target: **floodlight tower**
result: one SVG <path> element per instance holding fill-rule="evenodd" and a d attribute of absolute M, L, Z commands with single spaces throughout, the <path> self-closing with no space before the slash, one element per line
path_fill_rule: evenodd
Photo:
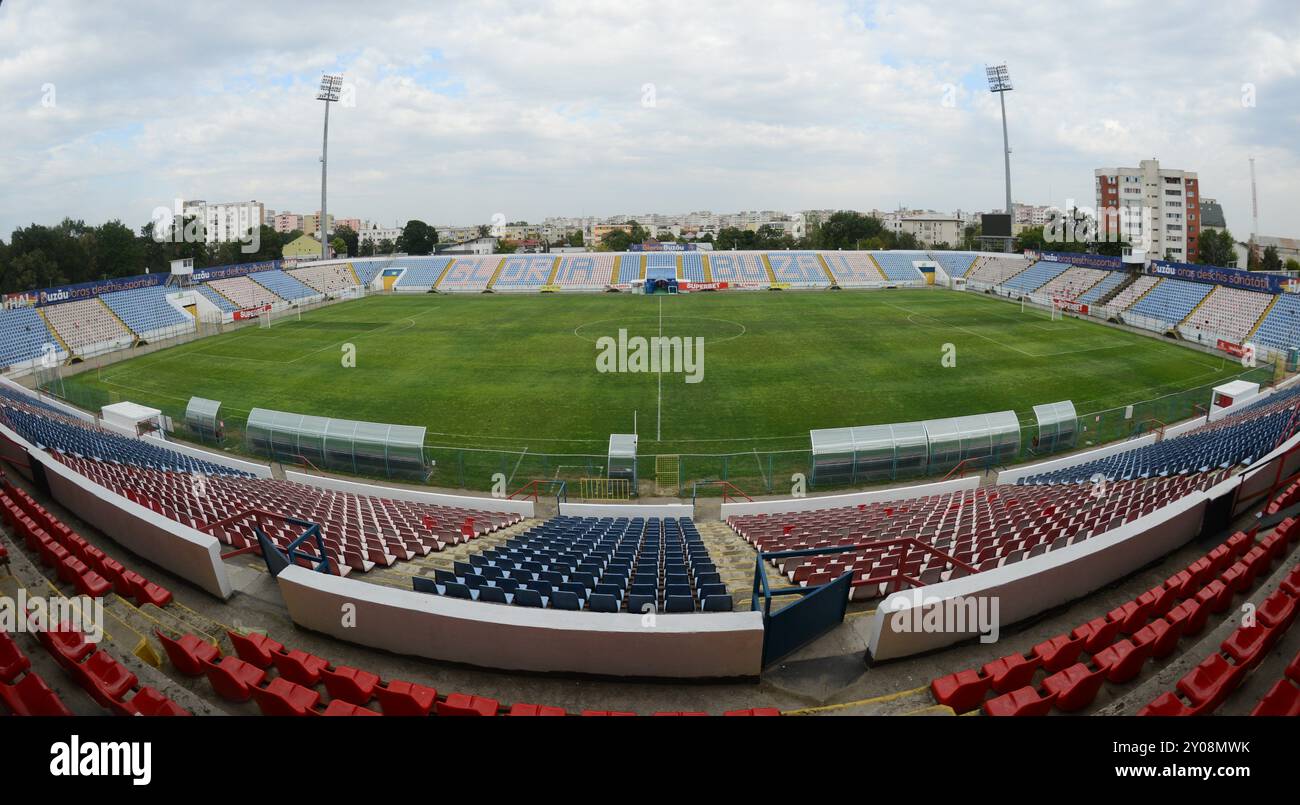
<path fill-rule="evenodd" d="M 322 171 L 321 186 L 321 208 L 318 223 L 318 233 L 321 239 L 321 258 L 326 259 L 329 255 L 327 200 L 327 168 L 328 124 L 330 104 L 339 100 L 342 78 L 341 74 L 325 74 L 321 80 L 317 100 L 325 101 L 324 129 L 321 162 Z"/>
<path fill-rule="evenodd" d="M 1001 102 L 1002 124 L 1004 139 L 1004 151 L 1006 194 L 1006 212 L 1014 224 L 1014 213 L 1011 190 L 1010 167 L 1010 152 L 1007 125 L 1005 101 L 1005 93 L 1013 90 L 1006 64 L 993 67 L 986 67 L 986 71 L 990 92 L 998 94 Z"/>

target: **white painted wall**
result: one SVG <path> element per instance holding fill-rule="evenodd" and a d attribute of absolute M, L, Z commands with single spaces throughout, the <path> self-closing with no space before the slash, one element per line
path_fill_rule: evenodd
<path fill-rule="evenodd" d="M 761 669 L 763 630 L 761 612 L 658 614 L 652 624 L 633 614 L 572 612 L 467 601 L 373 584 L 290 566 L 276 578 L 291 617 L 297 625 L 357 644 L 402 654 L 506 670 L 579 673 L 615 676 L 682 678 L 756 677 Z M 355 606 L 355 625 L 343 626 L 344 605 Z"/>
<path fill-rule="evenodd" d="M 692 518 L 694 513 L 693 506 L 688 504 L 585 504 L 564 502 L 559 505 L 559 514 L 583 517 L 625 517 Z"/>
<path fill-rule="evenodd" d="M 534 516 L 534 503 L 530 500 L 514 500 L 443 494 L 400 487 L 364 483 L 294 471 L 285 470 L 286 480 L 313 486 L 318 488 L 422 503 L 501 512 L 515 513 L 527 518 Z"/>

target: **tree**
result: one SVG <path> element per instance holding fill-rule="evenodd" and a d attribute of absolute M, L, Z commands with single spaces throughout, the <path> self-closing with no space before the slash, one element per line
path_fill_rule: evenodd
<path fill-rule="evenodd" d="M 335 238 L 343 240 L 345 244 L 345 250 L 338 254 L 345 254 L 349 256 L 356 256 L 359 252 L 359 237 L 357 232 L 350 227 L 346 226 L 337 226 L 334 231 Z"/>
<path fill-rule="evenodd" d="M 1221 266 L 1228 266 L 1236 260 L 1235 241 L 1231 234 L 1225 230 L 1219 231 L 1203 231 L 1199 239 L 1197 259 L 1201 264 Z"/>
<path fill-rule="evenodd" d="M 625 252 L 633 242 L 631 234 L 621 229 L 615 229 L 604 234 L 600 239 L 599 251 Z"/>
<path fill-rule="evenodd" d="M 857 249 L 860 245 L 869 248 L 880 248 L 885 245 L 890 234 L 880 219 L 850 211 L 842 211 L 833 214 L 817 226 L 815 232 L 815 247 L 828 250 L 849 249 Z M 873 247 L 868 242 L 881 244 Z"/>
<path fill-rule="evenodd" d="M 330 242 L 330 246 L 335 256 L 341 257 L 348 256 L 346 241 L 341 237 L 335 236 Z"/>
<path fill-rule="evenodd" d="M 576 230 L 568 234 L 567 242 L 569 246 L 580 247 L 584 245 L 583 232 L 578 230 Z"/>
<path fill-rule="evenodd" d="M 372 239 L 368 239 L 360 243 L 358 252 L 358 256 L 363 257 L 370 257 L 375 255 L 375 241 Z"/>
<path fill-rule="evenodd" d="M 1300 262 L 1293 258 L 1289 258 L 1285 264 L 1285 270 L 1289 272 L 1300 272 Z M 0 257 L 0 263 L 2 263 L 2 257 Z M 1 243 L 0 247 L 2 247 Z"/>
<path fill-rule="evenodd" d="M 396 246 L 392 240 L 387 238 L 383 238 L 376 244 L 375 251 L 377 255 L 390 255 L 394 253 Z"/>
<path fill-rule="evenodd" d="M 397 250 L 411 255 L 430 255 L 438 241 L 437 231 L 421 220 L 410 220 L 403 229 L 402 233 L 398 238 L 396 246 Z"/>
<path fill-rule="evenodd" d="M 1270 245 L 1264 249 L 1262 261 L 1262 270 L 1275 272 L 1282 270 L 1282 263 L 1276 246 Z"/>

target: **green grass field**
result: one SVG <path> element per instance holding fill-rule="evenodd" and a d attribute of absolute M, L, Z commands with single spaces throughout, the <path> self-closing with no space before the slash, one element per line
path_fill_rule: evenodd
<path fill-rule="evenodd" d="M 66 378 L 66 396 L 83 404 L 124 399 L 159 407 L 179 420 L 191 395 L 221 400 L 226 419 L 237 425 L 254 406 L 352 419 L 427 426 L 429 446 L 523 451 L 533 454 L 603 454 L 609 433 L 632 431 L 635 410 L 642 453 L 728 454 L 808 449 L 808 429 L 908 421 L 1013 409 L 1029 424 L 1032 405 L 1070 399 L 1081 415 L 1147 400 L 1239 375 L 1240 365 L 1157 339 L 1074 319 L 1058 321 L 991 298 L 933 290 L 820 293 L 722 293 L 673 296 L 573 295 L 375 296 L 318 310 L 268 328 L 249 327 Z M 688 385 L 681 374 L 598 373 L 596 338 L 616 335 L 621 327 L 631 335 L 704 337 L 703 382 Z M 552 471 L 563 459 L 524 468 L 503 453 L 492 466 L 513 467 L 517 479 Z M 487 480 L 444 478 L 441 483 L 482 487 Z M 356 367 L 343 366 L 344 345 L 355 345 Z M 955 367 L 942 365 L 946 343 L 955 348 Z M 719 474 L 688 467 L 689 478 Z"/>

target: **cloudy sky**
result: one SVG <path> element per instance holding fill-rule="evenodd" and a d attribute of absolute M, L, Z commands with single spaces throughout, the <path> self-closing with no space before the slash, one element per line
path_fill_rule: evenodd
<path fill-rule="evenodd" d="M 1007 61 L 1016 87 L 1008 97 L 1015 199 L 1033 203 L 1093 203 L 1093 169 L 1157 157 L 1168 167 L 1199 171 L 1204 195 L 1221 199 L 1236 235 L 1250 229 L 1249 156 L 1257 158 L 1261 232 L 1300 237 L 1300 6 L 1293 0 L 1236 0 L 1230 3 L 1094 2 L 753 0 L 383 2 L 153 2 L 149 0 L 0 0 L 0 238 L 26 223 L 118 218 L 135 229 L 178 197 L 219 201 L 256 199 L 275 209 L 310 213 L 318 208 L 321 104 L 313 99 L 321 71 L 343 71 L 348 102 L 331 111 L 330 208 L 338 216 L 461 224 L 546 217 L 705 210 L 921 207 L 946 211 L 995 209 L 1003 205 L 1000 121 L 983 75 L 984 65 Z"/>

